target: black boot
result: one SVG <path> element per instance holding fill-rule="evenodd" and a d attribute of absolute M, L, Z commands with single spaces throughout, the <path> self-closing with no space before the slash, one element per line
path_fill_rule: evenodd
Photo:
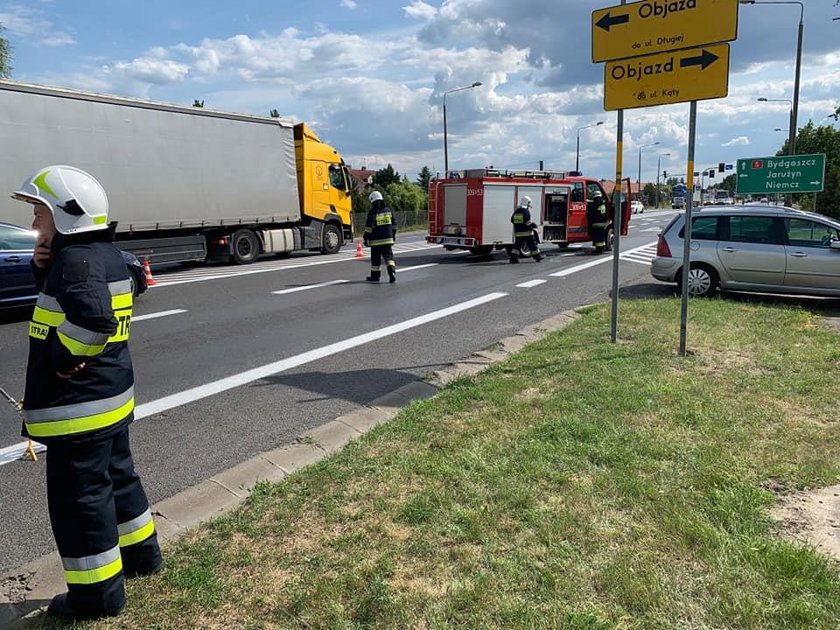
<path fill-rule="evenodd" d="M 395 283 L 396 281 L 396 271 L 394 267 L 389 267 L 388 270 L 389 279 L 389 283 Z"/>
<path fill-rule="evenodd" d="M 371 282 L 379 282 L 380 280 L 380 272 L 371 272 L 371 274 L 365 278 L 366 281 Z"/>
<path fill-rule="evenodd" d="M 512 264 L 517 264 L 519 263 L 519 259 L 515 257 L 511 257 L 508 261 Z"/>
<path fill-rule="evenodd" d="M 538 263 L 542 261 L 544 257 L 542 255 L 538 255 L 534 258 L 535 262 L 537 262 Z"/>
<path fill-rule="evenodd" d="M 122 605 L 113 610 L 77 610 L 71 607 L 68 602 L 68 593 L 63 593 L 54 596 L 47 610 L 47 615 L 57 618 L 68 620 L 76 620 L 95 619 L 103 617 L 114 616 L 119 615 L 125 605 Z"/>

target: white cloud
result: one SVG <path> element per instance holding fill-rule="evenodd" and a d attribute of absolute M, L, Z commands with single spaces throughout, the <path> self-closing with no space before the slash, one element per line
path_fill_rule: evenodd
<path fill-rule="evenodd" d="M 340 0 L 340 6 L 344 8 L 346 8 L 352 10 L 356 9 L 358 7 L 358 3 L 353 0 Z"/>
<path fill-rule="evenodd" d="M 40 42 L 41 46 L 54 47 L 59 47 L 63 46 L 74 45 L 77 43 L 73 36 L 66 33 L 54 32 L 46 35 Z"/>
<path fill-rule="evenodd" d="M 422 0 L 414 0 L 411 4 L 402 7 L 407 17 L 425 20 L 431 20 L 436 16 L 438 12 L 436 8 Z"/>
<path fill-rule="evenodd" d="M 739 146 L 745 146 L 750 144 L 750 139 L 746 136 L 740 136 L 734 138 L 727 142 L 720 145 L 724 147 Z"/>
<path fill-rule="evenodd" d="M 189 67 L 184 64 L 169 60 L 145 58 L 139 58 L 129 62 L 117 62 L 114 67 L 127 76 L 136 80 L 147 82 L 151 84 L 160 85 L 184 81 L 189 71 Z"/>

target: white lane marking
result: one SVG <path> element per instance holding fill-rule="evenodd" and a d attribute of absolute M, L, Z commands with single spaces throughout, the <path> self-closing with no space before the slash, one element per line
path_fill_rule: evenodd
<path fill-rule="evenodd" d="M 537 279 L 525 282 L 516 285 L 517 287 L 522 288 L 531 288 L 543 284 L 547 282 L 547 280 L 541 279 Z"/>
<path fill-rule="evenodd" d="M 354 337 L 250 370 L 137 406 L 134 413 L 136 420 L 169 410 L 288 370 L 310 362 L 360 346 L 482 305 L 507 296 L 507 293 L 496 292 L 420 316 L 371 332 Z M 21 459 L 27 444 L 23 442 L 0 450 L 0 465 Z M 47 449 L 43 445 L 37 444 L 39 448 Z"/>
<path fill-rule="evenodd" d="M 432 267 L 439 265 L 439 263 L 431 263 L 427 264 L 419 265 L 409 267 L 397 268 L 396 271 L 397 273 L 425 268 Z"/>
<path fill-rule="evenodd" d="M 313 289 L 329 286 L 346 283 L 349 281 L 342 279 L 315 284 L 275 291 L 271 292 L 276 295 L 280 295 Z"/>
<path fill-rule="evenodd" d="M 185 309 L 174 309 L 170 310 L 159 312 L 136 316 L 131 317 L 132 324 L 134 322 L 158 318 L 173 315 L 189 312 Z"/>
<path fill-rule="evenodd" d="M 22 442 L 17 444 L 0 449 L 0 466 L 11 462 L 20 460 L 26 451 L 28 443 L 26 442 Z M 36 453 L 41 453 L 46 450 L 46 446 L 37 442 L 33 442 L 33 448 Z"/>
<path fill-rule="evenodd" d="M 661 228 L 657 227 L 652 227 L 654 228 L 649 228 L 641 230 L 639 231 L 642 232 L 656 232 L 661 231 Z"/>
<path fill-rule="evenodd" d="M 139 419 L 169 410 L 288 370 L 416 327 L 468 310 L 507 296 L 507 293 L 496 292 L 404 321 L 372 332 L 366 333 L 294 356 L 177 393 L 136 407 L 135 418 Z"/>
<path fill-rule="evenodd" d="M 613 260 L 613 255 L 603 257 L 550 274 L 552 277 L 565 277 L 585 269 Z M 619 259 L 629 254 L 632 254 L 650 246 L 656 243 L 649 243 L 627 251 L 620 254 Z"/>

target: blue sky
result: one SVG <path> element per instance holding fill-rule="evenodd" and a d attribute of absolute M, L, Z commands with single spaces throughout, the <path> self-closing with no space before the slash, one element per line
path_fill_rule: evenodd
<path fill-rule="evenodd" d="M 447 96 L 450 168 L 500 167 L 535 168 L 542 159 L 548 169 L 574 169 L 577 128 L 602 120 L 606 124 L 582 132 L 581 168 L 589 175 L 613 177 L 616 113 L 603 112 L 603 67 L 590 61 L 590 12 L 619 2 L 579 0 L 339 0 L 264 2 L 179 1 L 107 2 L 100 0 L 29 0 L 25 3 L 0 1 L 0 21 L 13 48 L 13 79 L 188 104 L 199 98 L 214 109 L 265 114 L 276 107 L 283 116 L 307 122 L 355 167 L 380 168 L 389 162 L 412 177 L 424 165 L 443 170 L 441 94 L 445 91 L 481 80 L 482 87 Z M 741 157 L 773 155 L 785 140 L 789 109 L 788 103 L 758 103 L 755 98 L 792 99 L 798 9 L 795 5 L 740 7 L 739 38 L 733 43 L 729 97 L 699 104 L 697 169 Z M 836 0 L 805 0 L 805 37 L 799 122 L 832 123 L 824 118 L 840 103 L 840 22 L 830 18 L 840 15 Z M 661 144 L 644 149 L 642 180 L 655 179 L 657 156 L 669 173 L 684 171 L 688 134 L 688 104 L 627 111 L 625 115 L 625 170 L 635 179 L 640 145 Z"/>

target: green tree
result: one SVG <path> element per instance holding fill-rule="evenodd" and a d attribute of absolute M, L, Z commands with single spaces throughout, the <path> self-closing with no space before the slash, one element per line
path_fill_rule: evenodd
<path fill-rule="evenodd" d="M 432 177 L 432 173 L 428 166 L 423 166 L 421 169 L 416 182 L 424 192 L 428 191 L 430 181 Z"/>
<path fill-rule="evenodd" d="M 825 215 L 840 219 L 840 131 L 831 126 L 823 126 L 815 127 L 814 122 L 810 121 L 807 125 L 799 129 L 796 141 L 796 148 L 797 154 L 813 154 L 824 153 L 826 157 L 826 167 L 824 185 L 824 192 L 817 194 L 817 202 L 816 211 Z M 807 209 L 813 209 L 813 195 L 794 195 L 795 202 Z M 787 155 L 788 142 L 786 140 L 777 155 Z"/>
<path fill-rule="evenodd" d="M 419 212 L 425 209 L 426 200 L 426 196 L 423 190 L 415 183 L 408 181 L 401 181 L 387 186 L 385 200 L 387 205 L 395 212 Z"/>
<path fill-rule="evenodd" d="M 0 79 L 11 77 L 12 66 L 11 63 L 11 47 L 7 39 L 3 35 L 6 29 L 1 23 L 0 25 Z"/>
<path fill-rule="evenodd" d="M 655 204 L 656 194 L 656 186 L 651 183 L 647 183 L 644 187 L 642 193 L 642 197 L 643 203 L 647 206 L 652 206 Z"/>
<path fill-rule="evenodd" d="M 737 180 L 736 174 L 731 174 L 723 179 L 721 183 L 717 186 L 721 189 L 725 189 L 729 192 L 730 196 L 734 197 Z"/>
<path fill-rule="evenodd" d="M 383 189 L 387 189 L 388 185 L 401 182 L 402 176 L 394 169 L 390 163 L 386 167 L 377 171 L 373 178 L 373 184 L 382 188 Z"/>

